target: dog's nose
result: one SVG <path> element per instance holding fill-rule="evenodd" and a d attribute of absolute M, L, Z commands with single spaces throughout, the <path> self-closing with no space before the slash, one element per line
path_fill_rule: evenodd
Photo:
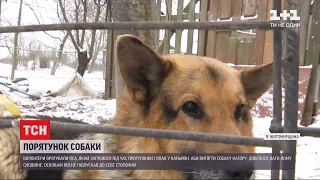
<path fill-rule="evenodd" d="M 241 180 L 239 179 L 244 180 L 249 180 L 251 177 L 253 173 L 253 171 L 225 171 L 225 174 L 229 177 L 226 179 L 234 179 Z"/>
<path fill-rule="evenodd" d="M 240 180 L 238 179 L 245 180 L 249 180 L 253 174 L 254 172 L 254 163 L 251 161 L 243 161 L 245 162 L 237 163 L 236 162 L 232 165 L 234 165 L 231 170 L 228 170 L 224 171 L 224 176 L 226 176 L 225 180 L 226 179 L 235 179 Z"/>

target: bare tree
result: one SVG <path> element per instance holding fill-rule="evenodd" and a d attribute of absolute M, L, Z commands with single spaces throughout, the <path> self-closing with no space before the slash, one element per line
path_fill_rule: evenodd
<path fill-rule="evenodd" d="M 96 22 L 100 21 L 100 15 L 103 10 L 101 6 L 95 6 L 91 1 L 83 0 L 74 0 L 73 2 L 69 1 L 58 0 L 63 19 L 65 23 L 69 23 L 70 21 L 79 22 L 87 22 L 90 17 L 94 17 L 93 21 Z M 92 30 L 91 32 L 90 39 L 87 44 L 85 44 L 86 30 L 82 30 L 82 32 L 76 30 L 74 35 L 71 31 L 67 31 L 73 45 L 77 52 L 78 58 L 78 66 L 77 71 L 82 77 L 86 70 L 89 63 L 93 56 L 97 32 L 97 30 Z M 69 7 L 68 12 L 73 11 L 74 13 L 71 17 L 67 17 L 66 8 Z M 67 14 L 70 15 L 70 13 Z"/>
<path fill-rule="evenodd" d="M 53 66 L 51 70 L 51 75 L 55 75 L 56 69 L 58 68 L 59 64 L 61 61 L 62 57 L 62 53 L 66 42 L 69 36 L 69 34 L 64 32 L 63 39 L 62 39 L 59 37 L 54 36 L 45 31 L 44 32 L 44 33 L 52 38 L 60 41 L 61 42 L 59 46 L 59 51 L 57 59 L 56 57 Z M 40 20 L 33 7 L 28 4 L 26 4 L 33 13 L 36 18 L 38 22 L 38 24 L 41 24 Z M 57 13 L 58 17 L 59 17 L 58 7 L 57 9 Z M 58 3 L 57 4 L 58 6 Z"/>
<path fill-rule="evenodd" d="M 29 4 L 24 4 L 29 7 L 29 8 L 33 13 L 39 25 L 40 24 L 41 24 L 40 20 L 33 7 Z M 56 37 L 52 35 L 45 31 L 43 31 L 44 33 L 54 39 L 62 41 L 59 37 Z"/>
<path fill-rule="evenodd" d="M 14 46 L 13 55 L 13 59 L 11 75 L 11 79 L 14 79 L 15 71 L 17 69 L 18 61 L 18 43 L 19 33 L 15 33 L 14 38 L 14 43 L 13 41 Z M 20 0 L 19 13 L 18 17 L 18 21 L 17 25 L 19 26 L 21 25 L 21 21 L 22 9 L 23 0 Z"/>
<path fill-rule="evenodd" d="M 2 10 L 2 4 L 3 2 L 7 2 L 7 0 L 0 0 L 0 24 L 1 22 L 2 18 L 1 20 Z"/>
<path fill-rule="evenodd" d="M 93 71 L 94 65 L 96 61 L 97 57 L 100 51 L 101 52 L 105 47 L 105 42 L 102 41 L 104 40 L 102 40 L 105 35 L 106 37 L 106 32 L 105 30 L 102 34 L 101 32 L 98 39 L 100 40 L 96 41 L 93 55 L 91 61 L 90 65 L 88 69 L 88 73 L 91 73 Z"/>
<path fill-rule="evenodd" d="M 149 21 L 156 20 L 156 12 L 155 14 L 156 0 L 129 0 L 121 1 L 113 0 L 113 17 L 114 21 Z M 158 40 L 156 38 L 156 30 L 115 30 L 115 36 L 118 36 L 122 34 L 131 34 L 136 36 L 140 38 L 144 42 L 151 47 L 155 49 L 158 44 Z M 115 70 L 116 98 L 119 98 L 122 93 L 124 86 L 117 63 L 115 63 Z"/>
<path fill-rule="evenodd" d="M 58 67 L 60 62 L 61 62 L 63 50 L 66 42 L 69 36 L 69 33 L 66 33 L 64 36 L 64 37 L 59 47 L 59 49 L 58 56 L 54 62 L 53 66 L 51 70 L 51 75 L 55 75 L 55 73 Z"/>

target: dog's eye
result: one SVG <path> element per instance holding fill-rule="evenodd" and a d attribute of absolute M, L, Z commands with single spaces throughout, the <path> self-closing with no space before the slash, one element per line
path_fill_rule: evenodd
<path fill-rule="evenodd" d="M 202 118 L 203 114 L 201 109 L 200 108 L 197 104 L 197 103 L 190 101 L 188 101 L 184 103 L 182 107 L 182 111 L 186 114 L 194 118 L 198 119 Z"/>
<path fill-rule="evenodd" d="M 235 111 L 235 119 L 240 119 L 241 116 L 244 111 L 245 107 L 245 104 L 241 104 L 239 105 L 238 105 Z"/>

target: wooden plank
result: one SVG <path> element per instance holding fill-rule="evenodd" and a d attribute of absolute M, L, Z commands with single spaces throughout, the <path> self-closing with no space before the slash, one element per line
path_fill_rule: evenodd
<path fill-rule="evenodd" d="M 306 65 L 312 65 L 312 68 L 310 82 L 308 88 L 308 92 L 306 97 L 305 106 L 303 113 L 302 120 L 300 124 L 304 126 L 308 126 L 311 125 L 312 121 L 313 105 L 315 93 L 315 88 L 319 88 L 320 87 L 316 87 L 317 77 L 318 75 L 317 68 L 319 61 L 320 47 L 319 49 L 320 43 L 320 37 L 319 33 L 320 29 L 320 23 L 318 23 L 320 20 L 320 2 L 316 0 L 313 4 L 312 13 L 312 20 L 308 50 L 306 56 Z"/>
<path fill-rule="evenodd" d="M 320 43 L 320 36 L 319 32 L 320 28 L 320 23 L 318 23 L 320 20 L 320 2 L 316 0 L 313 4 L 312 21 L 311 29 L 310 33 L 308 49 L 306 56 L 306 65 L 312 65 L 311 77 L 305 102 L 305 107 L 303 112 L 303 116 L 302 120 L 300 124 L 304 126 L 308 126 L 311 125 L 312 121 L 313 106 L 314 98 L 315 88 L 319 88 L 315 86 L 316 84 L 317 77 L 318 75 L 317 68 L 319 61 L 320 47 L 319 49 Z"/>
<path fill-rule="evenodd" d="M 216 59 L 217 59 L 223 62 L 227 61 L 228 56 L 228 52 L 229 38 L 231 34 L 232 33 L 227 31 L 225 32 L 221 32 L 217 33 L 216 46 L 217 44 L 215 51 L 216 49 Z"/>
<path fill-rule="evenodd" d="M 257 3 L 256 5 L 256 0 L 243 0 L 243 6 L 242 6 L 243 8 L 242 13 L 244 16 L 245 17 L 252 16 L 256 15 L 256 11 L 257 13 L 256 9 Z"/>
<path fill-rule="evenodd" d="M 315 92 L 314 95 L 315 93 L 315 98 L 314 98 L 316 102 L 314 104 L 313 116 L 317 116 L 320 112 L 320 101 L 319 103 L 320 99 L 320 81 L 319 83 L 320 79 L 320 56 L 319 58 L 318 64 L 317 79 L 317 84 L 319 84 L 315 86 L 315 91 L 318 91 L 318 93 Z M 311 39 L 310 37 L 307 39 Z M 312 24 L 311 21 L 310 24 Z M 305 51 L 308 52 L 308 50 Z M 308 18 L 311 19 L 313 18 Z"/>
<path fill-rule="evenodd" d="M 232 0 L 224 0 L 222 1 L 224 2 L 219 4 L 220 9 L 219 16 L 220 19 L 229 19 L 231 16 L 231 5 Z"/>
<path fill-rule="evenodd" d="M 231 34 L 231 31 L 227 31 L 225 32 L 221 32 L 217 33 L 216 37 L 217 39 L 216 44 L 216 48 L 217 56 L 215 57 L 219 58 L 217 59 L 222 58 L 221 60 L 225 62 L 226 61 L 228 56 L 223 53 L 228 53 L 228 47 L 227 47 L 229 42 L 228 41 Z M 231 1 L 227 0 L 221 0 L 219 6 L 219 18 L 222 19 L 230 18 L 231 16 Z M 219 46 L 222 44 L 227 48 L 223 50 L 221 50 Z M 222 39 L 226 40 L 225 42 L 221 42 Z M 218 36 L 222 36 L 223 37 L 218 37 Z M 219 47 L 219 51 L 218 49 Z"/>
<path fill-rule="evenodd" d="M 248 65 L 249 61 L 250 51 L 251 46 L 251 42 L 250 39 L 244 38 L 239 38 L 238 45 L 237 53 L 236 64 L 239 65 Z"/>
<path fill-rule="evenodd" d="M 204 30 L 199 30 L 198 41 L 198 47 L 197 54 L 201 56 L 204 56 L 205 54 L 205 35 L 206 31 Z M 201 16 L 200 21 L 206 21 L 207 19 L 207 10 L 208 0 L 201 0 L 200 9 Z"/>
<path fill-rule="evenodd" d="M 161 0 L 157 0 L 156 11 L 157 22 L 158 21 L 160 21 L 161 17 Z M 158 45 L 157 46 L 157 52 L 160 52 L 160 44 L 159 44 L 160 40 L 160 30 L 158 30 L 156 34 L 156 38 L 159 45 Z"/>
<path fill-rule="evenodd" d="M 317 116 L 319 113 L 320 103 L 318 103 L 320 99 L 319 100 L 320 94 L 320 88 L 319 90 L 320 86 L 320 64 L 318 64 L 317 67 L 317 76 L 315 88 L 314 99 L 313 107 L 313 111 L 312 115 L 315 116 Z"/>
<path fill-rule="evenodd" d="M 263 63 L 264 44 L 265 39 L 265 35 L 266 31 L 265 30 L 257 29 L 256 32 L 256 36 L 254 44 L 254 48 L 252 60 L 253 64 L 254 64 L 258 65 Z M 265 20 L 267 19 L 268 9 L 268 0 L 260 0 L 258 4 L 258 20 Z"/>
<path fill-rule="evenodd" d="M 183 16 L 187 15 L 187 18 L 183 20 L 188 20 L 189 5 L 189 2 L 186 6 L 186 7 L 183 8 L 183 13 L 188 13 L 183 15 Z M 162 41 L 159 48 L 159 52 L 161 52 L 162 54 L 164 46 L 164 42 Z M 168 38 L 171 38 L 174 33 L 170 33 L 171 36 Z M 196 3 L 201 0 L 195 0 Z M 172 17 L 173 17 L 171 14 L 171 19 L 172 21 Z M 166 20 L 168 19 L 164 19 L 162 20 Z"/>
<path fill-rule="evenodd" d="M 182 16 L 182 20 L 187 20 L 189 19 L 189 15 L 188 13 L 184 13 Z M 171 20 L 173 21 L 177 21 L 178 19 L 178 15 L 171 15 Z M 200 19 L 202 13 L 195 13 L 195 19 Z M 168 18 L 164 15 L 162 15 L 160 18 L 161 21 L 164 21 Z M 207 11 L 207 17 L 209 13 Z"/>
<path fill-rule="evenodd" d="M 256 40 L 256 38 L 254 37 L 252 38 L 251 39 L 250 48 L 249 63 L 247 64 L 251 65 L 255 65 L 254 53 L 256 52 L 255 46 Z M 262 58 L 262 53 L 261 56 Z"/>
<path fill-rule="evenodd" d="M 240 55 L 241 57 L 240 51 L 244 48 L 242 47 L 243 45 L 243 39 L 245 38 L 238 38 L 237 48 L 237 52 L 236 56 L 235 65 L 240 65 L 241 64 L 240 59 Z"/>
<path fill-rule="evenodd" d="M 232 1 L 231 8 L 232 16 L 233 20 L 239 20 L 241 18 L 242 12 L 242 7 L 243 1 L 241 0 L 234 0 L 236 1 Z"/>
<path fill-rule="evenodd" d="M 266 30 L 264 39 L 265 39 L 264 43 L 263 58 L 263 62 L 261 63 L 268 63 L 273 61 L 273 55 L 272 57 L 273 51 L 273 31 L 267 31 Z M 268 0 L 268 8 L 267 12 L 271 12 L 270 11 L 273 7 L 273 0 Z M 267 13 L 267 19 L 270 20 L 270 13 Z M 259 39 L 255 40 L 258 41 L 258 40 Z"/>
<path fill-rule="evenodd" d="M 239 37 L 244 38 L 255 38 L 256 35 L 254 34 L 244 32 L 240 31 L 232 31 L 231 37 L 232 36 L 237 37 L 241 38 Z"/>
<path fill-rule="evenodd" d="M 185 14 L 183 14 L 182 19 L 183 20 L 188 20 L 189 18 L 188 12 L 187 15 L 184 10 L 184 12 Z M 177 15 L 171 15 L 171 19 L 172 21 L 176 21 L 178 20 Z M 200 19 L 201 15 L 201 13 L 195 13 L 195 19 Z M 161 21 L 164 21 L 168 18 L 164 15 L 163 14 L 160 18 Z M 248 19 L 247 21 L 251 21 L 259 19 L 257 18 L 253 18 L 252 16 L 252 19 Z M 212 14 L 209 12 L 207 12 L 207 17 L 210 17 L 211 16 L 212 18 Z M 240 19 L 241 15 L 237 18 L 234 19 Z M 210 1 L 211 0 L 207 1 L 210 2 Z M 209 2 L 208 4 L 210 4 Z"/>
<path fill-rule="evenodd" d="M 192 54 L 193 44 L 193 42 L 194 30 L 188 29 L 190 30 L 186 30 L 188 31 L 187 44 L 187 49 L 186 53 L 188 54 Z M 190 0 L 189 7 L 189 22 L 191 22 L 195 20 L 194 17 L 195 19 L 195 0 Z"/>
<path fill-rule="evenodd" d="M 171 31 L 169 30 L 165 30 L 164 43 L 164 49 L 163 53 L 165 54 L 169 54 L 170 47 Z M 166 8 L 168 12 L 166 13 L 167 19 L 167 21 L 171 21 L 172 7 L 172 1 L 170 0 L 165 2 L 168 4 L 166 4 L 167 6 Z"/>
<path fill-rule="evenodd" d="M 205 53 L 207 57 L 212 57 L 212 58 L 216 57 L 215 52 L 216 34 L 216 30 L 208 30 L 207 33 L 207 38 L 206 53 Z M 211 0 L 210 7 L 210 11 L 211 17 L 210 15 L 209 20 L 214 21 L 216 21 L 218 17 L 219 5 L 219 0 Z"/>
<path fill-rule="evenodd" d="M 306 42 L 306 51 L 305 58 L 307 53 L 309 47 L 307 46 L 309 46 L 309 42 L 311 38 L 310 37 L 312 22 L 312 15 L 309 19 L 308 28 L 308 30 Z M 305 60 L 304 64 L 306 64 L 306 57 L 305 59 L 304 62 Z"/>
<path fill-rule="evenodd" d="M 231 30 L 231 33 L 230 37 L 238 37 L 238 31 L 233 30 L 232 32 Z"/>
<path fill-rule="evenodd" d="M 300 30 L 299 34 L 300 38 L 299 45 L 299 65 L 304 65 L 304 62 L 306 50 L 306 46 L 308 29 L 309 19 L 309 12 L 310 8 L 311 0 L 304 0 L 302 1 L 298 1 L 299 8 L 298 9 L 299 14 L 300 18 Z"/>
<path fill-rule="evenodd" d="M 237 47 L 238 42 L 238 38 L 236 37 L 231 37 L 229 38 L 228 53 L 228 57 L 226 61 L 225 62 L 225 63 L 229 63 L 236 64 Z"/>
<path fill-rule="evenodd" d="M 179 54 L 181 51 L 181 42 L 182 30 L 176 30 L 175 43 L 175 53 Z M 178 0 L 177 18 L 178 21 L 182 21 L 183 11 L 184 0 Z"/>

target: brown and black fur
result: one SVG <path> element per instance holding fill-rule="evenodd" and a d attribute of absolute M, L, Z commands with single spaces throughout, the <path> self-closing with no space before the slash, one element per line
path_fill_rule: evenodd
<path fill-rule="evenodd" d="M 130 35 L 118 36 L 116 50 L 119 67 L 126 86 L 122 96 L 118 101 L 117 111 L 112 123 L 115 126 L 123 126 L 194 132 L 201 132 L 231 135 L 253 136 L 253 122 L 250 110 L 255 104 L 258 98 L 266 92 L 272 84 L 272 63 L 255 67 L 249 70 L 238 71 L 215 59 L 211 58 L 189 55 L 159 55 L 138 39 Z M 176 153 L 187 152 L 218 153 L 225 152 L 254 153 L 256 148 L 236 145 L 162 139 L 141 137 L 101 135 L 87 135 L 91 138 L 95 136 L 99 139 L 114 139 L 114 148 L 111 152 L 108 148 L 105 152 L 134 153 Z M 231 178 L 236 175 L 243 179 L 252 172 L 242 173 L 235 170 L 231 172 L 206 171 L 202 172 L 156 171 L 135 170 L 122 172 L 100 171 L 66 171 L 65 179 L 71 178 L 102 179 L 114 178 L 113 174 L 133 179 L 208 179 Z"/>
<path fill-rule="evenodd" d="M 253 136 L 252 130 L 253 126 L 252 116 L 250 111 L 254 106 L 258 98 L 266 92 L 272 84 L 272 64 L 266 64 L 247 70 L 239 71 L 213 58 L 188 55 L 159 55 L 138 39 L 130 35 L 118 36 L 116 50 L 120 71 L 126 86 L 122 96 L 118 100 L 117 112 L 112 122 L 113 126 L 124 126 L 195 132 L 202 132 L 232 135 Z M 241 172 L 236 169 L 228 172 L 218 171 L 197 171 L 191 170 L 187 172 L 154 170 L 154 171 L 137 170 L 127 171 L 79 170 L 66 170 L 61 176 L 61 171 L 38 173 L 34 171 L 27 172 L 19 170 L 19 149 L 17 145 L 19 140 L 19 134 L 15 128 L 0 129 L 0 160 L 0 178 L 7 179 L 59 179 L 62 175 L 64 179 L 233 179 L 248 179 L 252 172 Z M 254 153 L 256 148 L 236 145 L 150 138 L 126 136 L 116 136 L 105 134 L 84 134 L 78 139 L 105 139 L 105 152 L 128 153 L 181 153 L 188 152 L 211 153 L 229 153 L 233 152 L 244 153 Z"/>

